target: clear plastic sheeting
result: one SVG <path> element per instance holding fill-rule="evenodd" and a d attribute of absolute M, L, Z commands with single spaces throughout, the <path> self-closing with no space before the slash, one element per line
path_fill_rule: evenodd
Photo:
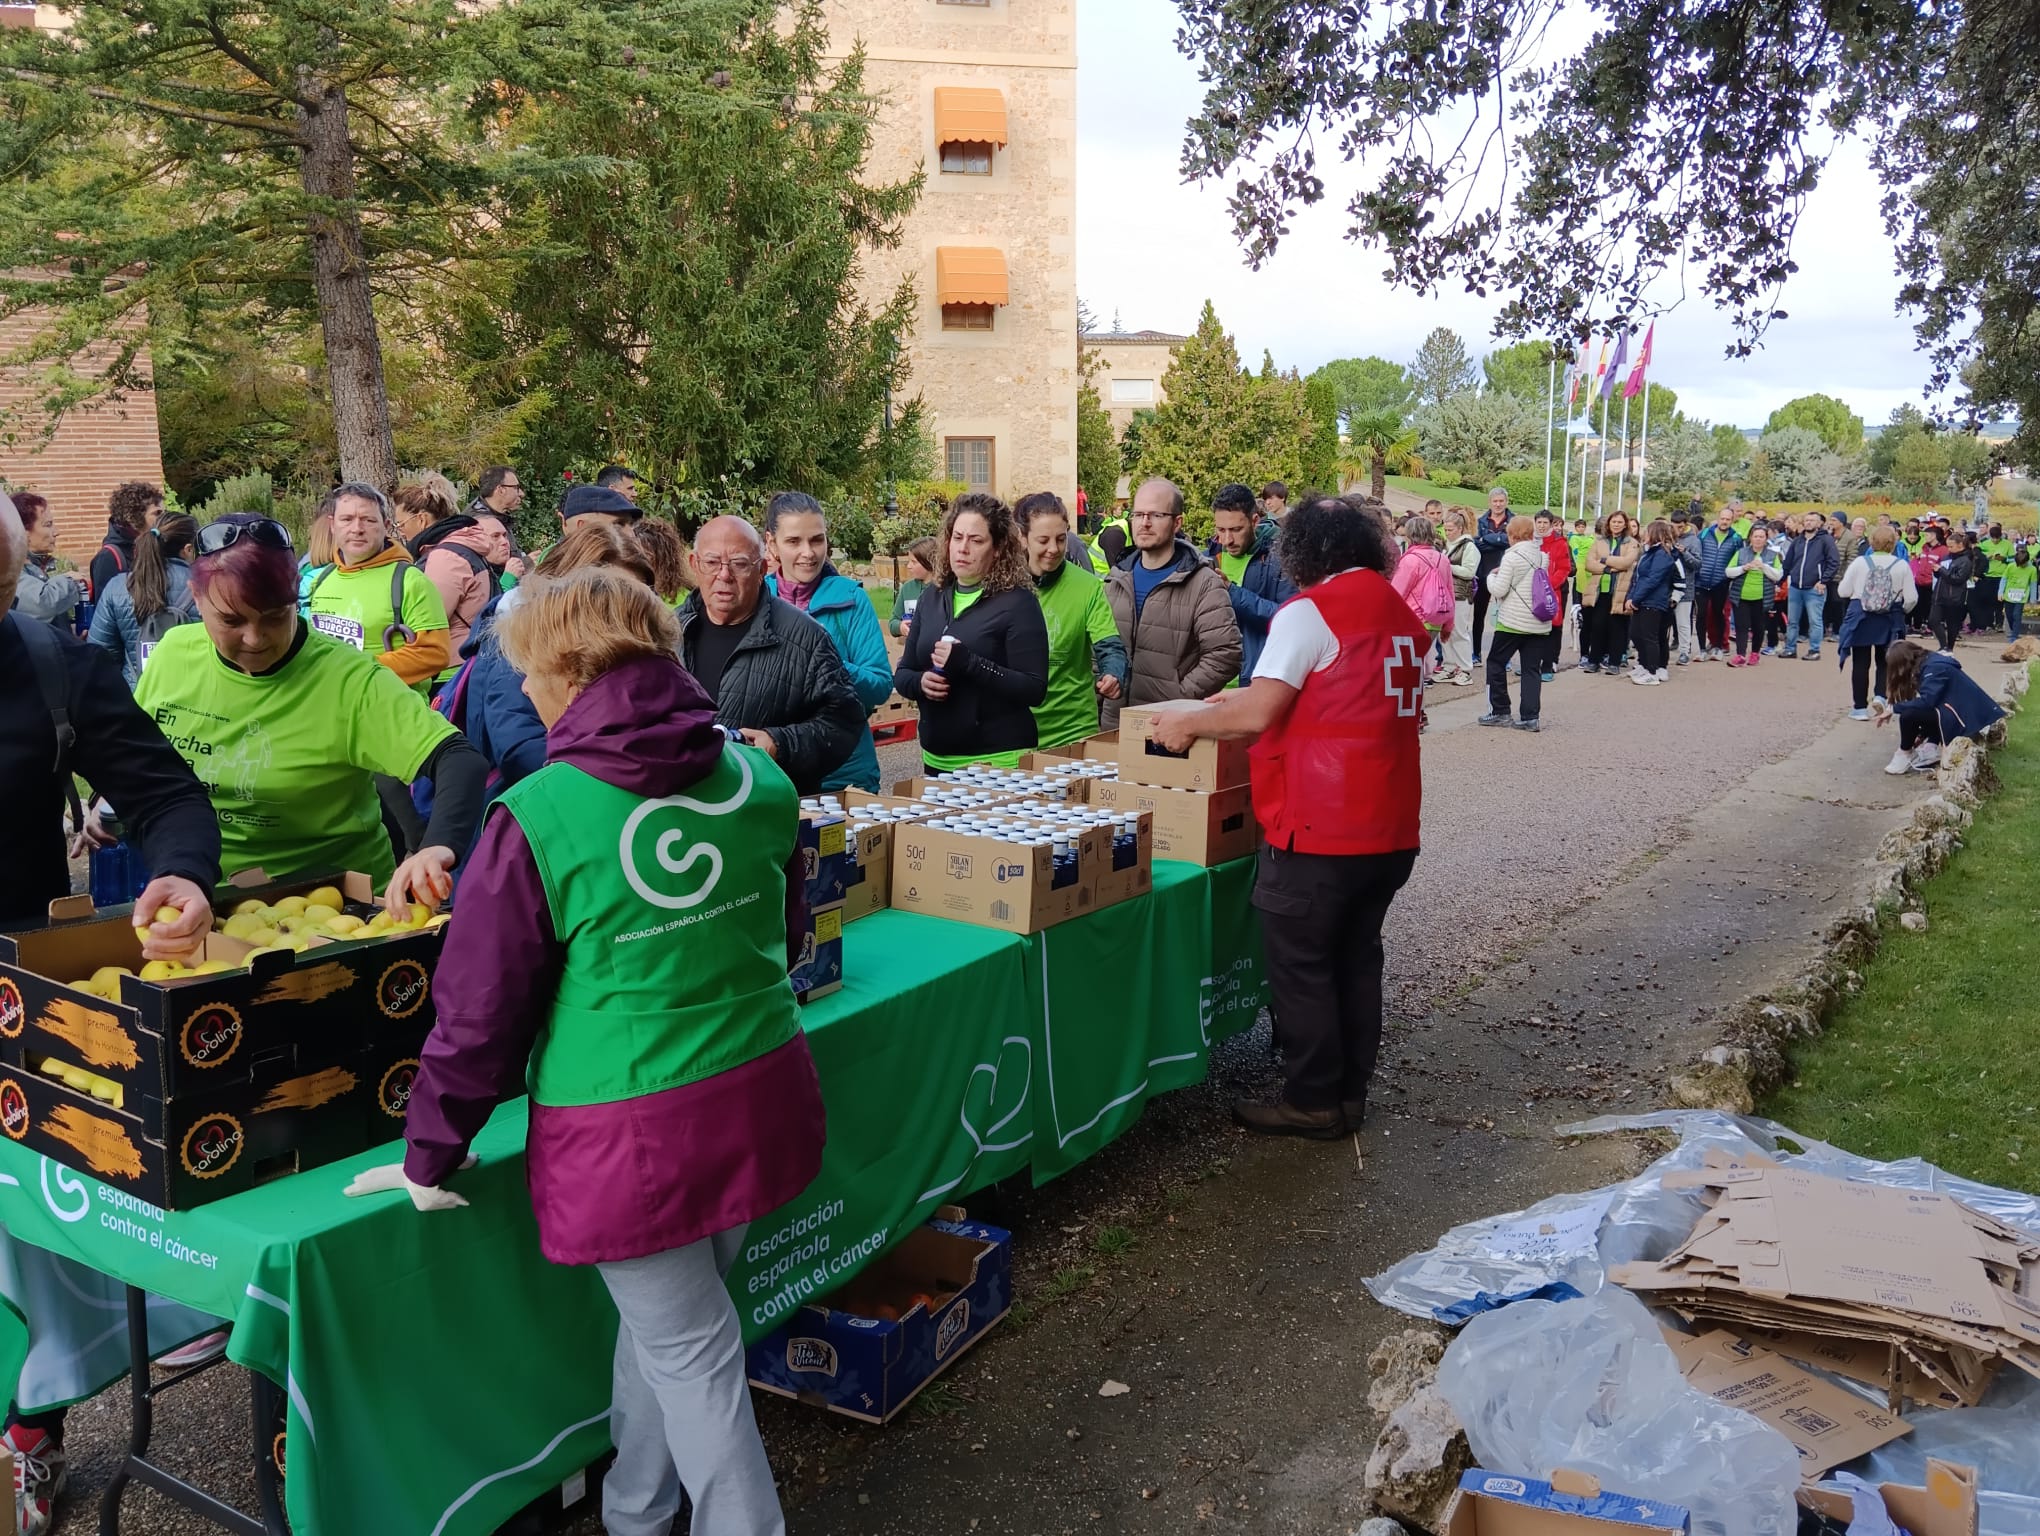
<path fill-rule="evenodd" d="M 1591 1295 L 1603 1284 L 1603 1263 L 1598 1253 L 1598 1233 L 1619 1186 L 1592 1191 L 1557 1195 L 1521 1211 L 1479 1220 L 1447 1232 L 1433 1249 L 1408 1257 L 1383 1274 L 1363 1281 L 1377 1301 L 1432 1321 L 1483 1296 L 1515 1297 L 1558 1283 L 1570 1284 L 1579 1295 Z"/>
<path fill-rule="evenodd" d="M 1464 1426 L 1478 1466 L 1542 1479 L 1559 1467 L 1593 1473 L 1607 1489 L 1684 1505 L 1691 1511 L 1694 1536 L 1792 1536 L 1798 1527 L 1794 1494 L 1801 1481 L 1798 1454 L 1783 1436 L 1747 1413 L 1725 1406 L 1687 1384 L 1650 1311 L 1628 1293 L 1611 1286 L 1595 1295 L 1560 1303 L 1526 1301 L 1474 1318 L 1449 1347 L 1439 1368 L 1438 1387 Z"/>

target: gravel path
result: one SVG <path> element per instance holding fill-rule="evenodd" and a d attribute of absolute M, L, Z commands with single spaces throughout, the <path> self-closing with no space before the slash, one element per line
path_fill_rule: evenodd
<path fill-rule="evenodd" d="M 1749 673 L 1696 664 L 1657 690 L 1567 670 L 1546 691 L 1543 734 L 1478 729 L 1473 690 L 1434 691 L 1425 743 L 1425 850 L 1389 921 L 1391 1011 L 1403 1017 L 1388 1053 L 1385 1127 L 1368 1131 L 1365 1172 L 1349 1150 L 1252 1144 L 1226 1126 L 1227 1095 L 1268 1080 L 1266 1039 L 1243 1036 L 1218 1057 L 1212 1083 L 1168 1097 L 1108 1153 L 1044 1190 L 988 1191 L 973 1206 L 1019 1230 L 1019 1295 L 1041 1297 L 1058 1273 L 1083 1273 L 1061 1322 L 1002 1330 L 957 1368 L 924 1410 L 879 1433 L 773 1401 L 761 1413 L 798 1530 L 879 1533 L 1089 1530 L 1328 1530 L 1347 1513 L 1357 1434 L 1355 1370 L 1385 1315 L 1354 1288 L 1358 1273 L 1425 1242 L 1444 1224 L 1605 1174 L 1612 1152 L 1554 1167 L 1540 1138 L 1558 1105 L 1587 1109 L 1647 1097 L 1683 1026 L 1790 956 L 1847 884 L 1821 862 L 1845 869 L 1923 783 L 1881 776 L 1893 733 L 1845 722 L 1846 684 L 1831 663 L 1776 662 Z M 158 1448 L 175 1468 L 249 1508 L 243 1385 L 230 1369 L 159 1411 Z M 123 1386 L 76 1410 L 70 1437 L 74 1492 L 60 1531 L 93 1529 L 92 1504 L 125 1444 Z M 142 1490 L 129 1493 L 125 1531 L 195 1536 L 213 1529 Z M 1611 1017 L 1604 974 L 1663 949 L 1635 997 Z M 1121 1418 L 1104 1418 L 1091 1392 L 1106 1373 L 1137 1384 Z M 1092 1238 L 1108 1224 L 1141 1234 L 1130 1258 L 1101 1259 Z M 918 770 L 914 747 L 883 749 L 886 780 Z M 1984 673 L 1996 647 L 1964 646 L 1965 665 Z M 585 1514 L 564 1529 L 593 1536 L 600 1523 Z M 1297 1512 L 1264 1525 L 1263 1506 Z"/>

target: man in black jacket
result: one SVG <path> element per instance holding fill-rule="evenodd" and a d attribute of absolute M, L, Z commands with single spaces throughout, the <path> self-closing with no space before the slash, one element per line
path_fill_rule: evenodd
<path fill-rule="evenodd" d="M 755 526 L 736 516 L 719 516 L 705 524 L 696 539 L 691 559 L 699 585 L 679 610 L 683 663 L 716 702 L 718 721 L 773 757 L 803 796 L 817 794 L 825 777 L 848 758 L 866 727 L 866 715 L 827 631 L 792 605 L 764 593 L 765 545 Z"/>
<path fill-rule="evenodd" d="M 1780 656 L 1795 659 L 1803 617 L 1809 640 L 1808 660 L 1818 659 L 1824 637 L 1827 596 L 1840 576 L 1840 550 L 1821 513 L 1809 513 L 1792 519 L 1793 533 L 1784 557 L 1788 590 L 1788 619 Z"/>
<path fill-rule="evenodd" d="M 110 497 L 108 526 L 104 542 L 91 560 L 88 570 L 90 596 L 95 601 L 101 599 L 114 576 L 133 568 L 135 540 L 154 527 L 163 510 L 163 493 L 159 487 L 149 482 L 133 481 L 118 485 Z"/>
<path fill-rule="evenodd" d="M 11 836 L 0 840 L 0 927 L 20 927 L 47 920 L 49 902 L 72 894 L 63 822 L 68 774 L 73 770 L 113 804 L 155 878 L 138 903 L 143 911 L 176 906 L 183 919 L 151 930 L 150 957 L 184 956 L 211 925 L 210 891 L 219 878 L 219 833 L 214 812 L 202 785 L 147 715 L 136 705 L 116 662 L 103 650 L 41 624 L 39 636 L 26 635 L 19 615 L 0 616 L 0 803 L 10 807 Z M 26 555 L 26 537 L 12 501 L 0 493 L 0 612 L 9 606 Z M 70 736 L 60 776 L 58 708 Z M 45 678 L 60 698 L 45 698 Z"/>

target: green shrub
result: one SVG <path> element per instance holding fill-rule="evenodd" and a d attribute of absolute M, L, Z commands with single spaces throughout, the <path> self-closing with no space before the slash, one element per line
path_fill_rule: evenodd
<path fill-rule="evenodd" d="M 272 514 L 275 506 L 275 489 L 272 476 L 267 471 L 257 471 L 250 474 L 234 477 L 220 482 L 209 499 L 192 515 L 201 525 L 231 513 L 258 513 L 266 516 Z"/>
<path fill-rule="evenodd" d="M 829 503 L 825 508 L 831 544 L 855 560 L 869 560 L 872 554 L 877 520 L 872 506 L 860 498 L 852 497 Z"/>
<path fill-rule="evenodd" d="M 1459 467 L 1452 465 L 1440 465 L 1430 468 L 1428 478 L 1431 484 L 1442 488 L 1451 489 L 1461 487 L 1465 482 Z"/>
<path fill-rule="evenodd" d="M 1511 507 L 1520 512 L 1533 512 L 1545 504 L 1545 476 L 1541 468 L 1504 471 L 1492 482 L 1507 491 Z"/>

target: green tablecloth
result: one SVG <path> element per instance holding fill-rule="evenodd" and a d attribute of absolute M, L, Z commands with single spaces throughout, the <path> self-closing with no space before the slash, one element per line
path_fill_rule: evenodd
<path fill-rule="evenodd" d="M 7 1237 L 235 1322 L 230 1357 L 283 1386 L 290 1401 L 285 1503 L 299 1536 L 485 1533 L 605 1450 L 615 1316 L 593 1270 L 554 1267 L 541 1258 L 523 1176 L 524 1104 L 502 1107 L 475 1145 L 481 1165 L 460 1177 L 469 1208 L 422 1217 L 401 1199 L 346 1200 L 340 1192 L 359 1168 L 396 1159 L 397 1144 L 186 1213 L 163 1214 L 0 1139 L 0 1223 Z M 846 988 L 808 1006 L 804 1017 L 830 1120 L 822 1172 L 804 1196 L 755 1225 L 729 1284 L 751 1339 L 854 1272 L 939 1206 L 1027 1168 L 1042 1182 L 1093 1154 L 1134 1122 L 1146 1097 L 1202 1078 L 1211 1042 L 1251 1022 L 1259 987 L 1258 929 L 1246 904 L 1251 865 L 1212 870 L 1158 863 L 1153 894 L 1025 939 L 897 911 L 875 914 L 845 930 Z M 13 1380 L 35 1320 L 12 1290 L 0 1319 L 0 1368 Z"/>

